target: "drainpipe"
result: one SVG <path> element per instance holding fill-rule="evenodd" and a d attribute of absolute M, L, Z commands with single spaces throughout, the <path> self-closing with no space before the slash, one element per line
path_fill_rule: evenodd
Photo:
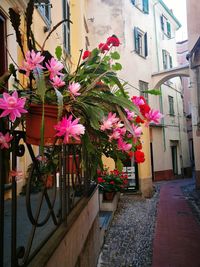
<path fill-rule="evenodd" d="M 156 45 L 156 50 L 157 66 L 157 70 L 159 73 L 160 69 L 159 57 L 158 50 L 158 43 L 157 32 L 157 28 L 155 12 L 155 9 L 156 5 L 160 2 L 158 1 L 153 4 L 153 9 L 154 25 L 154 29 Z M 164 117 L 163 119 L 162 117 L 161 122 L 163 126 L 162 128 L 163 136 L 164 151 L 166 151 L 166 139 L 165 134 L 164 121 Z M 159 108 L 161 113 L 163 114 L 163 104 L 162 93 L 162 89 L 160 85 L 160 89 L 161 95 L 159 97 Z"/>
<path fill-rule="evenodd" d="M 159 59 L 158 50 L 158 46 L 157 31 L 156 19 L 155 12 L 155 6 L 159 3 L 158 1 L 154 3 L 153 6 L 153 11 L 154 23 L 154 27 L 155 31 L 154 29 L 156 44 L 156 50 L 157 64 L 157 70 L 159 73 L 160 69 Z"/>
<path fill-rule="evenodd" d="M 176 98 L 177 106 L 178 122 L 179 137 L 180 151 L 180 158 L 181 170 L 181 174 L 182 178 L 184 178 L 183 165 L 183 159 L 182 146 L 181 137 L 181 133 L 180 118 L 179 109 L 178 100 L 177 89 L 176 91 Z"/>

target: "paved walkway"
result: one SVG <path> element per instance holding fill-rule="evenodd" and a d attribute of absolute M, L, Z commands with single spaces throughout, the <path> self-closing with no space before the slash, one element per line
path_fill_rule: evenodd
<path fill-rule="evenodd" d="M 161 187 L 160 196 L 158 207 L 154 239 L 153 246 L 153 267 L 200 267 L 200 225 L 197 221 L 193 214 L 191 209 L 182 193 L 180 187 L 186 184 L 192 180 L 178 180 L 176 181 L 164 183 Z"/>

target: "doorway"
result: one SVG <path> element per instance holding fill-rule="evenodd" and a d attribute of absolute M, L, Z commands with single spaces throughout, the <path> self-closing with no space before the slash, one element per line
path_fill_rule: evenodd
<path fill-rule="evenodd" d="M 173 174 L 176 175 L 178 175 L 178 167 L 177 152 L 177 146 L 173 145 L 174 146 L 171 146 L 172 161 Z"/>

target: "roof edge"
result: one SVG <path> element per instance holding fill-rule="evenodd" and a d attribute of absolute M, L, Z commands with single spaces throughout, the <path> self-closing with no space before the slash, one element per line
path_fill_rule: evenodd
<path fill-rule="evenodd" d="M 176 23 L 178 27 L 177 30 L 182 26 L 181 24 L 171 11 L 167 6 L 162 0 L 159 0 L 159 2 L 170 16 L 171 16 Z"/>

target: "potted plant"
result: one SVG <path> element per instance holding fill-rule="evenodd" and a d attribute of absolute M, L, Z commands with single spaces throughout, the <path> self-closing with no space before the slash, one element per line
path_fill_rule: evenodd
<path fill-rule="evenodd" d="M 109 171 L 106 167 L 106 169 L 99 171 L 98 172 L 97 182 L 99 186 L 101 192 L 103 192 L 103 196 L 104 200 L 111 201 L 112 201 L 116 192 L 124 191 L 122 190 L 127 187 L 128 183 L 128 178 L 127 174 L 116 169 L 112 170 L 114 171 Z"/>
<path fill-rule="evenodd" d="M 157 123 L 161 115 L 158 111 L 151 110 L 144 99 L 140 97 L 136 97 L 131 100 L 126 92 L 123 84 L 116 73 L 121 70 L 122 66 L 119 62 L 120 56 L 116 49 L 120 45 L 120 41 L 115 35 L 108 37 L 104 43 L 101 43 L 91 51 L 86 51 L 80 55 L 80 60 L 75 71 L 71 71 L 67 62 L 63 60 L 61 47 L 57 47 L 55 53 L 55 57 L 49 54 L 45 49 L 45 44 L 51 34 L 63 21 L 54 26 L 41 47 L 40 52 L 36 46 L 34 38 L 31 28 L 34 5 L 34 1 L 30 0 L 28 4 L 25 14 L 27 29 L 27 43 L 28 51 L 25 52 L 22 45 L 20 27 L 19 28 L 20 16 L 14 9 L 10 8 L 9 12 L 11 21 L 16 33 L 16 39 L 24 57 L 22 65 L 17 68 L 10 64 L 8 77 L 13 75 L 15 79 L 15 86 L 0 96 L 0 119 L 11 122 L 9 128 L 0 135 L 0 144 L 2 149 L 12 149 L 11 143 L 13 132 L 20 124 L 26 132 L 26 142 L 40 146 L 40 156 L 44 158 L 45 147 L 62 144 L 77 143 L 82 143 L 83 154 L 87 152 L 87 159 L 91 164 L 91 177 L 95 176 L 97 168 L 103 168 L 102 158 L 102 154 L 113 158 L 120 169 L 122 167 L 121 160 L 129 154 L 135 152 L 140 141 L 139 140 L 142 133 L 140 125 L 141 123 L 153 121 Z M 19 71 L 26 79 L 26 86 L 22 85 L 18 76 Z"/>

